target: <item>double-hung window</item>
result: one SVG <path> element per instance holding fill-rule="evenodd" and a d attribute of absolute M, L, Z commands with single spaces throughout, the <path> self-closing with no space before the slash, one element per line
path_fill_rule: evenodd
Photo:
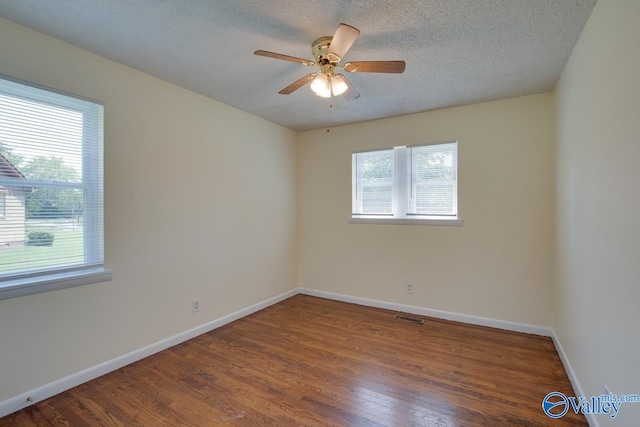
<path fill-rule="evenodd" d="M 103 193 L 103 106 L 99 103 L 35 86 L 16 80 L 0 76 L 0 192 L 3 196 L 3 215 L 0 219 L 0 299 L 108 280 L 111 274 L 104 268 Z"/>
<path fill-rule="evenodd" d="M 457 141 L 409 147 L 402 146 L 381 150 L 352 153 L 352 217 L 355 221 L 372 222 L 395 220 L 402 222 L 419 222 L 435 224 L 460 224 L 458 213 L 457 156 Z"/>

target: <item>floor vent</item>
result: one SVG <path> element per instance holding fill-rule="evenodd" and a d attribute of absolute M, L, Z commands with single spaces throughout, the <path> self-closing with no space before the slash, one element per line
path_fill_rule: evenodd
<path fill-rule="evenodd" d="M 407 321 L 412 323 L 421 324 L 421 325 L 424 324 L 424 320 L 422 319 L 417 318 L 399 314 L 396 314 L 394 317 L 395 319 L 400 320 Z"/>

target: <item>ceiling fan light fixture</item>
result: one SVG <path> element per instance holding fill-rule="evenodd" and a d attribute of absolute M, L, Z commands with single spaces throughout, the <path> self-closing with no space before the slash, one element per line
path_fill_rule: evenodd
<path fill-rule="evenodd" d="M 329 75 L 322 72 L 320 72 L 314 79 L 311 84 L 311 88 L 317 96 L 324 98 L 330 98 L 332 90 L 331 89 L 331 83 Z"/>
<path fill-rule="evenodd" d="M 335 74 L 331 79 L 331 85 L 332 91 L 334 96 L 338 96 L 343 94 L 343 93 L 347 91 L 348 87 L 348 86 L 345 80 L 341 74 Z"/>

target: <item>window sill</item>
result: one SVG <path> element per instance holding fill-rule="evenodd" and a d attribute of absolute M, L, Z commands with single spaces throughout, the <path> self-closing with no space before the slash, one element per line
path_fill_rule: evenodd
<path fill-rule="evenodd" d="M 355 218 L 351 217 L 348 222 L 351 224 L 369 224 L 400 225 L 447 226 L 462 226 L 463 222 L 461 218 L 453 219 L 421 219 L 387 218 L 379 217 Z"/>
<path fill-rule="evenodd" d="M 64 272 L 56 272 L 35 277 L 28 277 L 12 279 L 0 282 L 0 300 L 12 298 L 57 290 L 91 284 L 110 281 L 112 277 L 111 271 L 102 267 Z"/>

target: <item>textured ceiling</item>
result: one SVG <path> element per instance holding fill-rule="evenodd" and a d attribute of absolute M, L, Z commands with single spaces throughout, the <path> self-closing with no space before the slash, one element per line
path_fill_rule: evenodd
<path fill-rule="evenodd" d="M 399 1 L 343 0 L 41 0 L 0 0 L 0 15 L 21 24 L 212 98 L 244 111 L 296 130 L 306 130 L 548 91 L 552 90 L 564 67 L 596 0 L 405 0 Z M 349 79 L 362 95 L 350 103 L 342 97 L 333 98 L 333 109 L 327 100 L 315 96 L 307 85 L 290 95 L 279 95 L 277 91 L 313 70 L 300 64 L 252 55 L 258 48 L 312 60 L 310 45 L 319 36 L 332 36 L 341 21 L 357 28 L 362 32 L 343 61 L 372 60 L 406 60 L 405 74 L 349 74 Z"/>

